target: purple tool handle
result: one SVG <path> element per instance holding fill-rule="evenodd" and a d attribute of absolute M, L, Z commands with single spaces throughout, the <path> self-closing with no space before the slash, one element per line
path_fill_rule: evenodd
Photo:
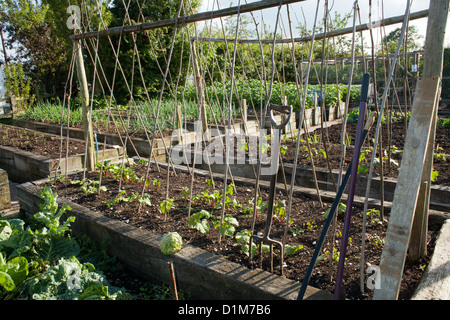
<path fill-rule="evenodd" d="M 364 120 L 367 103 L 367 94 L 370 74 L 364 74 L 363 79 L 362 86 L 361 99 L 359 109 L 359 114 L 356 132 L 355 145 L 355 149 L 352 162 L 351 175 L 349 183 L 349 189 L 347 202 L 347 206 L 345 214 L 344 228 L 340 252 L 337 273 L 335 290 L 334 295 L 334 300 L 339 300 L 341 297 L 343 273 L 347 248 L 348 240 L 354 197 L 356 183 L 360 152 L 362 141 L 362 137 L 364 126 Z"/>

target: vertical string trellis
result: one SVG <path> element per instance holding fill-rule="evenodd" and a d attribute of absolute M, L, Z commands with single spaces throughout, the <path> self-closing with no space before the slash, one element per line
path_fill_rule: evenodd
<path fill-rule="evenodd" d="M 227 179 L 229 167 L 230 150 L 228 149 L 230 145 L 231 123 L 232 106 L 232 102 L 234 81 L 234 71 L 236 59 L 237 43 L 238 36 L 239 32 L 240 18 L 240 0 L 239 0 L 238 5 L 238 9 L 236 27 L 236 34 L 233 53 L 231 69 L 231 84 L 229 96 L 228 107 L 228 128 L 226 136 L 225 155 L 225 163 L 223 185 L 223 189 L 222 208 L 220 220 L 219 235 L 219 244 L 221 240 L 221 231 L 224 219 L 225 209 L 225 204 L 227 184 Z"/>

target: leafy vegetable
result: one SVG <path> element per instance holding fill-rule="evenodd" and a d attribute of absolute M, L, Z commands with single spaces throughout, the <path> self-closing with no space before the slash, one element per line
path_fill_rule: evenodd
<path fill-rule="evenodd" d="M 285 254 L 287 255 L 291 255 L 298 251 L 299 250 L 303 248 L 303 245 L 285 245 Z"/>
<path fill-rule="evenodd" d="M 100 272 L 96 272 L 94 266 L 89 263 L 80 263 L 75 256 L 81 252 L 78 242 L 70 236 L 67 232 L 74 217 L 70 217 L 61 223 L 62 215 L 71 208 L 63 205 L 60 209 L 55 196 L 50 188 L 46 187 L 41 191 L 40 195 L 44 202 L 40 207 L 41 211 L 33 215 L 34 219 L 25 229 L 25 222 L 20 219 L 0 219 L 0 299 L 49 299 L 53 300 L 84 299 L 120 299 L 129 297 L 129 293 L 122 293 L 122 289 L 110 286 Z"/>
<path fill-rule="evenodd" d="M 167 214 L 173 205 L 174 204 L 174 200 L 169 198 L 160 202 L 160 209 L 162 213 Z"/>
<path fill-rule="evenodd" d="M 33 216 L 37 221 L 44 223 L 49 230 L 50 235 L 56 235 L 54 236 L 62 235 L 69 229 L 70 223 L 74 221 L 76 217 L 70 216 L 66 221 L 61 224 L 60 219 L 65 212 L 72 209 L 67 205 L 63 205 L 58 211 L 57 195 L 54 195 L 50 187 L 45 187 L 40 193 L 40 197 L 46 201 L 42 204 L 40 206 L 41 211 L 37 213 Z"/>
<path fill-rule="evenodd" d="M 221 234 L 231 237 L 234 235 L 235 230 L 235 226 L 239 226 L 237 219 L 229 215 L 228 215 L 224 217 L 221 227 L 219 219 L 218 220 L 215 224 L 214 226 L 215 228 L 220 227 L 219 229 Z"/>
<path fill-rule="evenodd" d="M 191 227 L 196 229 L 203 234 L 204 234 L 208 233 L 210 229 L 210 225 L 207 219 L 211 216 L 209 212 L 205 210 L 201 210 L 200 212 L 195 213 L 190 216 L 188 222 Z"/>
<path fill-rule="evenodd" d="M 182 239 L 180 235 L 176 232 L 171 232 L 169 233 L 164 235 L 161 240 L 160 245 L 161 252 L 166 255 L 171 255 L 177 252 L 181 249 L 182 243 Z"/>
<path fill-rule="evenodd" d="M 89 263 L 81 263 L 74 257 L 68 259 L 60 259 L 57 264 L 49 268 L 42 276 L 33 278 L 29 282 L 29 293 L 33 299 L 40 300 L 90 300 L 94 299 L 107 300 L 114 300 L 129 297 L 119 289 L 110 285 L 108 290 L 108 284 L 103 275 L 95 271 L 95 267 Z M 111 294 L 109 290 L 113 291 Z"/>
<path fill-rule="evenodd" d="M 5 261 L 1 252 L 0 253 L 0 284 L 5 290 L 10 291 L 15 290 L 16 286 L 24 281 L 28 275 L 28 262 L 26 258 L 22 257 L 17 257 L 13 258 L 7 262 Z"/>

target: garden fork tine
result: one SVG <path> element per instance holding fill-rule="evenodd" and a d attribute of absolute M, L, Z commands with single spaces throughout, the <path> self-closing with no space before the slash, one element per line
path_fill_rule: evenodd
<path fill-rule="evenodd" d="M 270 271 L 273 272 L 273 244 L 279 247 L 281 254 L 281 260 L 280 264 L 281 274 L 283 274 L 283 254 L 284 256 L 283 244 L 279 241 L 270 238 L 270 233 L 272 222 L 273 210 L 273 206 L 275 198 L 275 194 L 277 178 L 279 159 L 278 154 L 279 150 L 277 150 L 276 157 L 272 155 L 272 159 L 277 161 L 277 165 L 275 173 L 271 176 L 269 194 L 269 198 L 266 221 L 264 232 L 262 236 L 252 234 L 250 237 L 250 241 L 249 254 L 251 260 L 252 256 L 252 252 L 253 240 L 260 243 L 259 253 L 260 265 L 262 267 L 262 251 L 263 243 L 269 244 L 270 248 Z M 284 106 L 269 104 L 271 121 L 273 128 L 279 130 L 285 127 L 290 120 L 291 115 L 292 111 L 292 105 Z M 288 115 L 282 122 L 281 124 L 277 124 L 274 118 L 273 114 L 273 110 L 283 113 Z M 279 141 L 281 140 L 281 136 L 279 134 Z"/>

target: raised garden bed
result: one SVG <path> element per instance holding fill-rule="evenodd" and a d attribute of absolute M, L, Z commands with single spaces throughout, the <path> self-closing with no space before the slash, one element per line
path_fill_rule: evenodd
<path fill-rule="evenodd" d="M 385 177 L 397 179 L 398 173 L 401 162 L 402 152 L 406 135 L 404 122 L 394 122 L 391 127 L 389 136 L 386 127 L 382 131 L 382 144 L 384 156 L 384 169 L 383 173 Z M 439 174 L 433 183 L 439 185 L 450 186 L 450 163 L 445 156 L 449 157 L 450 153 L 450 128 L 442 127 L 436 127 L 435 150 L 435 154 L 433 167 Z M 335 169 L 339 168 L 342 153 L 341 142 L 341 124 L 336 124 L 331 126 L 324 128 L 324 134 L 327 145 L 328 152 L 327 157 L 330 162 L 331 168 Z M 327 168 L 327 162 L 323 152 L 325 151 L 322 142 L 322 128 L 317 128 L 314 132 L 310 133 L 310 144 L 313 154 L 314 163 L 317 168 Z M 353 156 L 353 146 L 355 139 L 356 123 L 349 123 L 347 126 L 348 137 L 350 145 L 346 147 L 346 155 L 344 165 L 344 169 L 347 167 Z M 367 137 L 363 150 L 365 150 L 361 163 L 366 166 L 370 165 L 371 153 L 375 131 L 373 127 Z M 283 157 L 283 161 L 288 164 L 293 162 L 295 155 L 296 140 L 287 139 L 285 143 L 287 150 Z M 302 141 L 300 145 L 301 149 L 298 158 L 298 166 L 311 167 L 311 163 L 306 143 Z M 388 157 L 388 139 L 390 139 L 391 155 L 392 160 L 389 164 Z M 375 167 L 375 174 L 380 174 L 379 167 Z"/>
<path fill-rule="evenodd" d="M 220 244 L 218 240 L 218 229 L 213 228 L 204 235 L 188 224 L 188 212 L 189 202 L 186 198 L 188 194 L 185 188 L 191 185 L 191 177 L 181 166 L 176 173 L 170 173 L 170 191 L 168 196 L 174 203 L 166 215 L 160 211 L 160 202 L 166 199 L 166 182 L 167 172 L 161 162 L 158 169 L 154 164 L 150 168 L 150 179 L 160 181 L 158 192 L 153 184 L 146 190 L 152 205 L 143 205 L 139 211 L 139 201 L 118 201 L 117 181 L 104 174 L 103 183 L 107 190 L 99 195 L 82 193 L 78 185 L 57 181 L 52 184 L 54 190 L 60 197 L 61 203 L 67 203 L 76 209 L 80 222 L 74 229 L 90 233 L 94 238 L 113 241 L 110 247 L 113 254 L 127 261 L 134 269 L 143 271 L 144 267 L 151 267 L 150 275 L 166 279 L 166 262 L 169 258 L 174 261 L 178 281 L 189 290 L 206 294 L 208 298 L 229 299 L 239 299 L 262 298 L 253 291 L 247 291 L 247 284 L 266 298 L 295 298 L 307 268 L 325 218 L 321 216 L 331 204 L 327 203 L 322 209 L 314 197 L 296 191 L 292 206 L 291 221 L 285 244 L 292 246 L 302 245 L 294 254 L 285 256 L 284 277 L 279 276 L 278 257 L 274 258 L 274 274 L 268 273 L 268 257 L 264 255 L 261 269 L 255 265 L 256 257 L 250 261 L 235 237 L 250 229 L 252 219 L 247 208 L 252 206 L 247 201 L 254 197 L 254 180 L 236 178 L 236 192 L 228 195 L 235 205 L 227 208 L 226 213 L 236 219 L 239 224 L 231 237 L 223 235 Z M 371 293 L 368 289 L 363 296 L 359 291 L 359 271 L 362 213 L 355 207 L 352 222 L 344 282 L 348 299 L 370 299 Z M 191 216 L 204 208 L 217 218 L 222 210 L 214 206 L 219 203 L 214 196 L 223 190 L 219 175 L 214 175 L 214 187 L 204 181 L 211 178 L 207 171 L 197 171 L 190 192 L 193 197 Z M 375 215 L 368 220 L 366 239 L 365 261 L 376 266 L 381 255 L 388 216 L 383 224 L 377 222 L 376 211 L 371 212 Z M 311 286 L 330 293 L 334 290 L 334 282 L 328 280 L 329 266 L 326 250 L 333 252 L 329 240 L 324 246 L 324 259 L 318 262 L 310 282 Z M 406 265 L 399 299 L 408 299 L 419 282 L 423 267 L 427 263 L 426 259 L 417 264 Z M 174 256 L 163 256 L 158 248 L 161 235 L 177 230 L 187 245 Z M 36 194 L 44 182 L 19 186 L 19 201 L 24 210 L 30 210 L 37 205 L 32 199 L 37 198 Z M 286 224 L 283 215 L 275 215 L 271 236 L 277 240 L 284 233 Z M 141 192 L 143 188 L 137 183 L 123 183 L 124 197 Z M 430 223 L 428 253 L 432 253 L 434 238 L 441 223 Z M 263 211 L 257 214 L 255 232 L 262 231 L 265 224 L 265 215 Z M 278 186 L 276 201 L 282 208 L 282 200 L 288 201 L 282 192 L 283 188 Z M 262 203 L 267 201 L 268 183 L 261 182 Z M 147 169 L 145 165 L 135 164 L 132 169 L 139 177 Z M 342 230 L 343 218 L 342 214 L 338 215 L 336 231 Z M 337 232 L 334 247 L 338 253 L 340 246 L 340 238 Z M 310 298 L 326 298 L 316 290 Z M 98 173 L 93 173 L 87 179 L 98 180 Z M 129 248 L 120 254 L 124 247 Z"/>
<path fill-rule="evenodd" d="M 327 142 L 327 150 L 322 143 L 322 129 L 316 127 L 314 131 L 309 133 L 309 144 L 306 143 L 305 135 L 302 135 L 298 157 L 295 185 L 307 188 L 315 188 L 315 182 L 309 153 L 310 149 L 313 156 L 316 177 L 319 189 L 325 191 L 335 191 L 335 186 L 338 182 L 340 159 L 342 155 L 342 148 L 340 144 L 341 124 L 334 124 L 324 129 Z M 450 144 L 448 139 L 450 128 L 437 127 L 435 146 L 436 150 L 434 160 L 433 169 L 438 174 L 431 187 L 431 208 L 444 211 L 450 211 L 450 149 Z M 405 128 L 403 123 L 397 122 L 392 124 L 391 131 L 391 159 L 388 158 L 387 144 L 384 142 L 383 188 L 385 201 L 392 201 L 401 162 L 402 152 L 405 136 Z M 220 153 L 222 158 L 215 158 L 214 150 L 221 150 L 220 146 L 214 146 L 212 142 L 216 143 L 220 138 L 225 145 L 225 135 L 206 143 L 202 142 L 196 148 L 193 144 L 182 149 L 174 149 L 176 156 L 187 154 L 191 167 L 196 156 L 195 167 L 219 173 L 224 173 L 225 162 L 224 152 Z M 242 141 L 245 136 L 233 135 L 235 152 L 231 157 L 229 163 L 232 174 L 240 177 L 255 178 L 257 166 L 254 158 L 252 162 L 248 152 L 242 149 Z M 367 186 L 368 171 L 370 167 L 371 153 L 374 130 L 371 131 L 366 139 L 365 147 L 360 158 L 360 172 L 358 176 L 356 195 L 365 196 L 365 190 Z M 283 166 L 280 165 L 280 173 L 284 167 L 287 185 L 290 185 L 296 146 L 296 140 L 287 135 L 287 139 L 281 142 L 284 152 L 282 156 Z M 370 199 L 381 199 L 381 174 L 380 166 L 375 166 L 370 187 Z M 345 160 L 343 164 L 343 173 L 344 175 L 353 155 L 354 149 L 352 144 L 346 147 Z M 348 140 L 355 141 L 354 133 L 356 129 L 356 124 L 347 124 Z M 256 140 L 249 140 L 249 149 L 257 152 Z M 388 133 L 382 130 L 383 136 L 383 141 L 388 141 Z M 279 173 L 278 180 L 283 183 L 283 175 Z M 261 179 L 268 180 L 270 176 L 261 175 Z M 207 161 L 206 154 L 211 154 L 212 158 Z M 263 163 L 263 167 L 267 167 L 271 164 Z M 329 172 L 327 160 L 331 169 L 331 173 Z M 206 149 L 209 153 L 201 153 Z M 271 154 L 268 148 L 267 155 Z M 184 162 L 184 157 L 179 160 Z"/>
<path fill-rule="evenodd" d="M 11 207 L 11 200 L 10 191 L 9 180 L 8 175 L 6 171 L 2 169 L 0 169 L 0 211 L 3 210 L 7 209 Z"/>
<path fill-rule="evenodd" d="M 324 129 L 327 141 L 327 158 L 324 157 L 324 148 L 321 142 L 322 132 L 320 128 L 310 135 L 311 139 L 309 146 L 312 150 L 317 180 L 320 190 L 334 191 L 333 179 L 337 185 L 342 149 L 340 145 L 341 125 L 334 125 Z M 430 207 L 434 209 L 450 212 L 450 145 L 448 137 L 450 136 L 450 128 L 438 127 L 436 131 L 435 154 L 433 161 L 433 169 L 437 174 L 431 186 Z M 391 160 L 388 159 L 388 130 L 382 130 L 384 155 L 383 176 L 384 197 L 385 201 L 392 201 L 402 158 L 402 152 L 406 135 L 404 123 L 396 122 L 391 125 Z M 306 143 L 301 142 L 296 173 L 296 185 L 314 188 L 312 165 Z M 372 140 L 375 133 L 373 129 L 366 138 L 365 151 L 360 158 L 360 168 L 362 172 L 358 177 L 356 194 L 364 197 L 368 176 L 364 172 L 370 168 Z M 289 140 L 285 143 L 288 149 L 283 157 L 284 165 L 289 181 L 293 170 L 293 162 L 295 156 L 296 141 Z M 370 198 L 381 199 L 381 173 L 380 166 L 375 166 L 371 183 Z M 343 167 L 343 175 L 352 158 L 354 150 L 352 145 L 346 147 L 346 155 Z M 347 124 L 350 142 L 355 140 L 354 134 L 356 129 L 356 124 Z M 328 169 L 328 160 L 332 173 Z"/>
<path fill-rule="evenodd" d="M 126 146 L 128 155 L 133 156 L 150 157 L 150 144 L 143 133 L 129 133 L 130 137 L 130 141 L 126 139 L 126 133 L 122 132 L 119 134 L 112 129 L 110 127 L 107 133 L 105 128 L 96 128 L 98 143 L 99 142 L 105 142 L 106 144 L 113 145 Z M 160 161 L 165 161 L 167 153 L 166 148 L 169 148 L 173 145 L 178 143 L 180 138 L 181 138 L 184 143 L 190 143 L 194 142 L 195 135 L 191 132 L 183 132 L 180 137 L 176 130 L 163 132 L 163 137 L 160 135 L 154 139 L 152 151 L 153 153 L 153 159 Z M 61 125 L 31 121 L 26 120 L 14 119 L 14 125 L 42 132 L 45 132 L 59 135 L 61 132 Z M 63 126 L 62 134 L 67 135 L 67 131 L 68 131 L 71 138 L 79 139 L 83 139 L 84 135 L 82 128 L 70 127 L 69 132 L 67 126 Z"/>
<path fill-rule="evenodd" d="M 84 167 L 85 161 L 85 145 L 83 140 L 73 139 L 69 139 L 69 147 L 67 150 L 67 139 L 62 139 L 58 136 L 19 127 L 1 124 L 0 127 L 0 167 L 7 171 L 10 179 L 19 182 L 31 181 L 47 177 L 51 175 L 68 173 L 78 171 Z M 123 148 L 116 146 L 107 146 L 103 149 L 103 144 L 98 144 L 97 161 L 116 161 L 121 159 L 124 155 Z"/>

